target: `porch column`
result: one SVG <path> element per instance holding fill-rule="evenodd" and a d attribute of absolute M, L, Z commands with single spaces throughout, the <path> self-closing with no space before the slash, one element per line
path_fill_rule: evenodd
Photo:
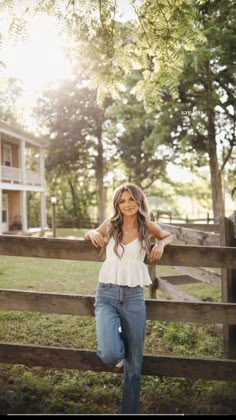
<path fill-rule="evenodd" d="M 0 234 L 2 234 L 2 188 L 0 188 Z"/>
<path fill-rule="evenodd" d="M 27 219 L 27 191 L 22 191 L 21 196 L 21 211 L 22 229 L 24 235 L 26 233 L 28 228 Z"/>
<path fill-rule="evenodd" d="M 47 193 L 43 192 L 41 194 L 41 206 L 40 210 L 41 218 L 41 232 L 43 233 L 45 230 L 47 226 L 46 208 L 46 194 Z"/>
<path fill-rule="evenodd" d="M 46 194 L 44 190 L 42 193 L 41 191 L 41 206 L 40 210 L 41 218 L 41 232 L 43 233 L 45 230 L 47 226 L 46 207 Z M 40 162 L 40 182 L 41 186 L 45 188 L 45 162 L 44 149 L 42 148 L 40 148 L 40 158 L 39 156 Z"/>
<path fill-rule="evenodd" d="M 39 156 L 40 162 L 40 174 L 41 186 L 45 186 L 45 164 L 44 149 L 42 148 L 40 148 L 40 158 Z"/>
<path fill-rule="evenodd" d="M 25 141 L 23 140 L 21 140 L 20 145 L 20 163 L 22 174 L 22 184 L 25 185 L 26 181 L 26 167 L 25 150 Z"/>
<path fill-rule="evenodd" d="M 0 135 L 0 185 L 2 181 L 2 155 L 1 151 L 2 147 L 1 138 L 1 132 Z"/>
<path fill-rule="evenodd" d="M 21 196 L 21 214 L 22 230 L 24 235 L 27 231 L 28 227 L 27 218 L 27 193 L 26 191 L 22 191 Z M 25 141 L 21 139 L 20 146 L 20 163 L 22 174 L 22 179 L 23 189 L 26 183 L 26 168 L 25 149 Z"/>
<path fill-rule="evenodd" d="M 2 232 L 2 189 L 0 185 L 0 235 Z M 1 147 L 1 133 L 0 136 L 0 184 L 1 186 L 2 178 L 2 164 L 1 149 L 2 145 Z"/>

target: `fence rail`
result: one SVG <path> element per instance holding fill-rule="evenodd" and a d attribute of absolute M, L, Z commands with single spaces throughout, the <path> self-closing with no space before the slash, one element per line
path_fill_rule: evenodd
<path fill-rule="evenodd" d="M 27 311 L 54 314 L 60 314 L 88 316 L 94 316 L 94 305 L 95 297 L 87 295 L 79 295 L 63 294 L 44 292 L 35 292 L 22 290 L 0 289 L 0 306 L 1 310 Z M 188 302 L 161 301 L 146 299 L 147 315 L 147 319 L 154 320 L 186 322 L 215 324 L 216 323 L 236 323 L 236 303 Z"/>
<path fill-rule="evenodd" d="M 69 348 L 50 347 L 37 345 L 32 345 L 1 343 L 1 347 L 0 362 L 10 364 L 22 364 L 28 366 L 39 366 L 58 369 L 78 369 L 84 371 L 90 370 L 100 372 L 108 372 L 121 373 L 120 369 L 107 366 L 100 361 L 93 350 L 88 350 Z M 144 355 L 142 374 L 153 376 L 182 377 L 195 379 L 236 381 L 236 361 L 232 360 L 200 358 L 158 355 L 158 357 L 150 355 Z"/>
<path fill-rule="evenodd" d="M 34 237 L 6 236 L 2 235 L 0 238 L 0 255 L 16 256 L 42 258 L 61 259 L 84 261 L 102 261 L 103 259 L 99 249 L 95 249 L 91 243 L 87 241 L 74 239 L 38 238 Z M 230 247 L 210 246 L 212 247 L 185 245 L 168 245 L 165 249 L 165 253 L 160 261 L 151 263 L 146 260 L 146 263 L 150 265 L 177 266 L 230 268 L 236 268 L 236 248 Z"/>

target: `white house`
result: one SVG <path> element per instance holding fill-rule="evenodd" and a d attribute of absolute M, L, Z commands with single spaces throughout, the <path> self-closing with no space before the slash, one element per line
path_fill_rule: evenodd
<path fill-rule="evenodd" d="M 21 230 L 24 235 L 28 231 L 27 208 L 27 192 L 39 192 L 41 199 L 40 201 L 41 229 L 44 230 L 47 224 L 46 215 L 46 191 L 45 174 L 44 151 L 47 146 L 46 140 L 37 138 L 20 130 L 4 122 L 0 122 L 0 160 L 1 164 L 0 177 L 0 214 L 2 214 L 2 219 L 0 223 L 0 234 L 10 232 L 16 230 Z M 35 170 L 29 170 L 27 167 L 27 151 L 30 148 L 36 152 L 37 162 Z"/>

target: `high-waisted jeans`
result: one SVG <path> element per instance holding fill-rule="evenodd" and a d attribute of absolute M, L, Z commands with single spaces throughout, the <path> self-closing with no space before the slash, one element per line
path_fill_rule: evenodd
<path fill-rule="evenodd" d="M 115 365 L 125 357 L 123 387 L 123 392 L 121 408 L 121 414 L 134 414 L 138 412 L 140 389 L 141 374 L 143 358 L 143 351 L 145 335 L 146 315 L 146 311 L 143 288 L 139 286 L 135 287 L 121 286 L 111 284 L 99 283 L 96 291 L 95 310 L 96 322 L 97 344 L 97 354 L 105 364 Z M 121 325 L 122 333 L 119 332 L 119 325 Z"/>

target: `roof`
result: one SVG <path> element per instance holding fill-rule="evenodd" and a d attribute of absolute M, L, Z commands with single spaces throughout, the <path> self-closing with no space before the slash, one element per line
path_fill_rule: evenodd
<path fill-rule="evenodd" d="M 47 147 L 48 145 L 48 141 L 49 140 L 44 137 L 37 137 L 27 132 L 25 132 L 21 129 L 17 127 L 17 128 L 3 121 L 0 121 L 0 133 L 3 133 L 13 137 L 20 140 L 23 140 L 34 145 L 43 147 Z"/>

